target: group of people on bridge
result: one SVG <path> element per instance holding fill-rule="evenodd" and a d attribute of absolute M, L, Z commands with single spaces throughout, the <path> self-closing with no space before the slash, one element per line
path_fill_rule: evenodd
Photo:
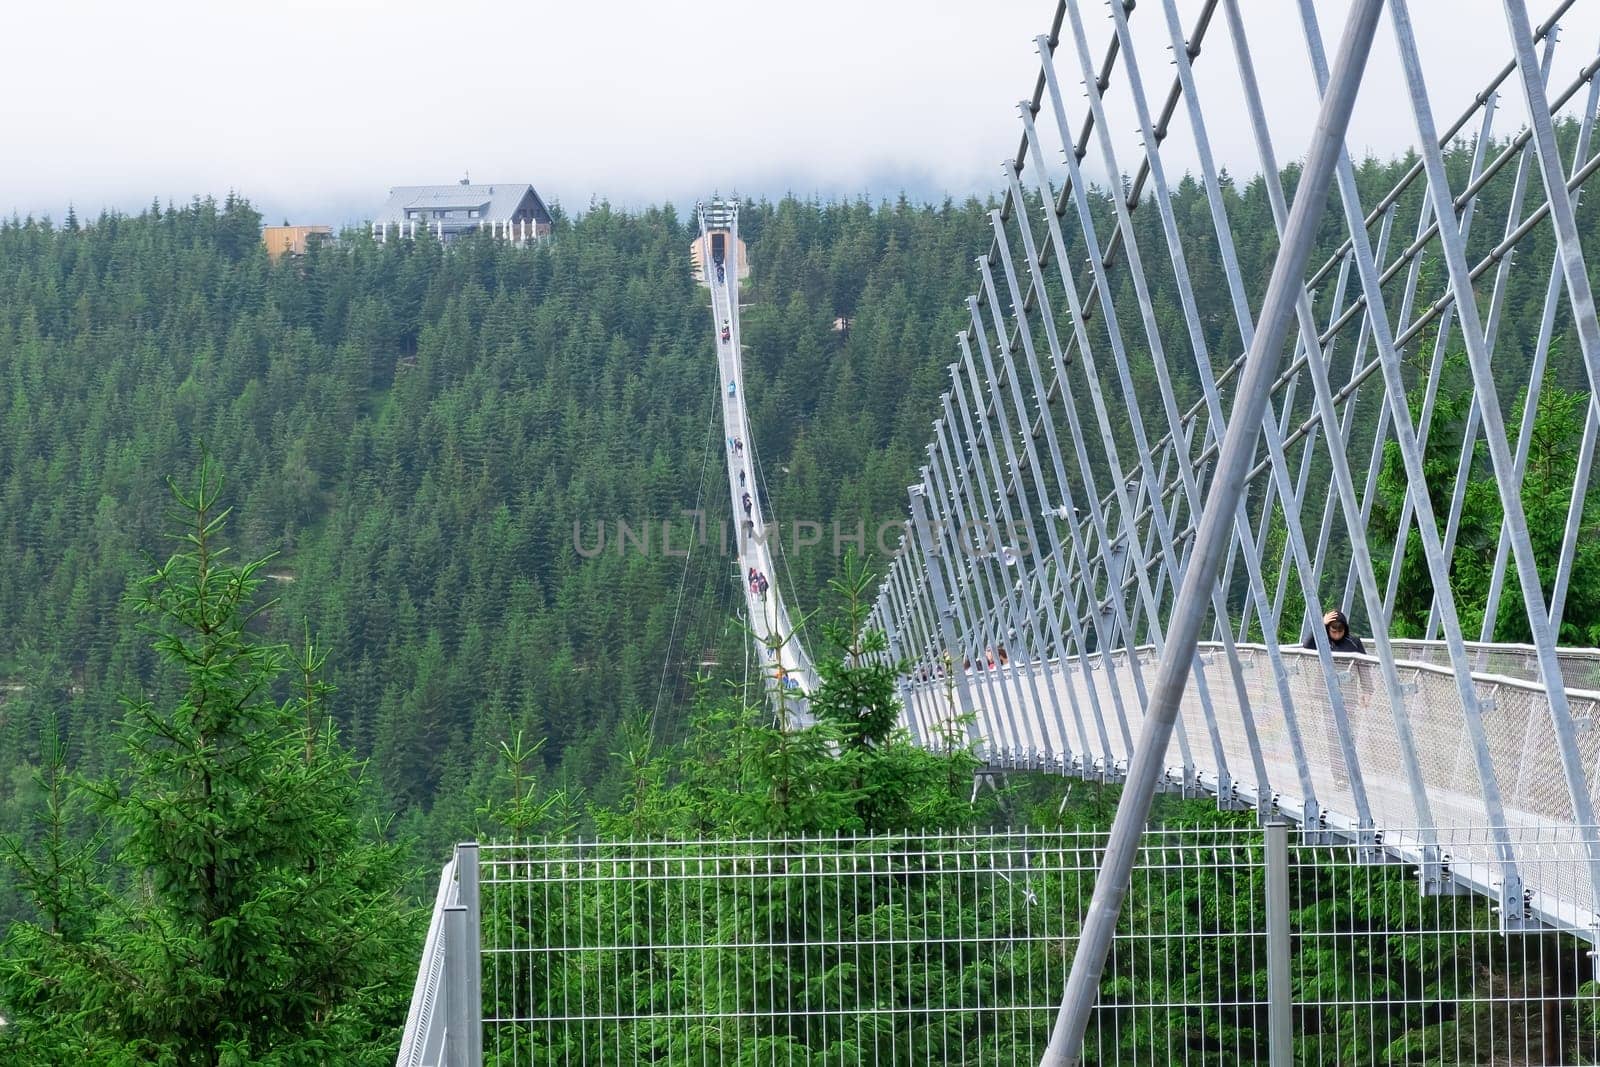
<path fill-rule="evenodd" d="M 748 569 L 747 576 L 747 582 L 752 593 L 758 596 L 764 596 L 770 588 L 770 582 L 763 572 L 753 566 Z"/>
<path fill-rule="evenodd" d="M 1366 654 L 1362 640 L 1350 630 L 1348 618 L 1343 611 L 1336 609 L 1327 612 L 1322 619 L 1330 650 L 1334 652 Z M 1009 658 L 1005 645 L 987 647 L 976 665 L 977 671 L 993 670 L 1009 665 Z M 929 681 L 947 675 L 951 657 L 947 653 L 942 662 L 931 667 L 923 664 L 915 674 L 918 681 Z M 1304 639 L 1303 647 L 1308 650 L 1316 649 L 1315 634 Z M 973 660 L 969 657 L 963 659 L 962 668 L 965 673 L 974 670 Z M 750 573 L 753 591 L 758 572 L 752 567 Z"/>
<path fill-rule="evenodd" d="M 773 664 L 773 677 L 780 686 L 787 690 L 797 690 L 800 686 L 800 680 L 796 675 L 795 671 L 785 667 L 775 648 L 769 645 L 763 645 L 763 655 L 765 659 Z"/>
<path fill-rule="evenodd" d="M 753 498 L 747 489 L 748 481 L 746 470 L 741 462 L 737 473 L 738 483 L 742 490 L 746 490 L 742 494 L 741 501 L 747 518 L 752 517 L 753 507 Z M 729 437 L 728 442 L 729 452 L 736 456 L 742 457 L 743 447 L 742 439 L 738 437 Z M 734 384 L 730 382 L 730 390 Z"/>
<path fill-rule="evenodd" d="M 988 646 L 976 666 L 978 670 L 993 670 L 1009 665 L 1009 657 L 1005 646 Z M 952 660 L 947 652 L 940 662 L 931 669 L 925 665 L 917 671 L 917 680 L 924 681 L 945 677 L 949 672 Z M 971 673 L 975 665 L 970 657 L 965 657 L 962 664 L 962 671 Z"/>
<path fill-rule="evenodd" d="M 1008 653 L 1004 645 L 987 647 L 983 657 L 977 665 L 978 670 L 992 670 L 1009 665 Z M 963 669 L 969 671 L 973 669 L 972 659 L 968 658 L 963 661 Z"/>

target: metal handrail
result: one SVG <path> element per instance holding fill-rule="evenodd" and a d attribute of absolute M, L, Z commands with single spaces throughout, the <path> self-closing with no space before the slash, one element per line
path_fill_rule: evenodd
<path fill-rule="evenodd" d="M 458 844 L 451 859 L 444 865 L 396 1062 L 398 1067 L 474 1067 L 482 1061 L 480 917 L 477 887 L 477 843 Z"/>
<path fill-rule="evenodd" d="M 397 1067 L 421 1067 L 426 1063 L 436 1063 L 442 1047 L 443 1028 L 434 1026 L 435 1014 L 448 946 L 445 930 L 445 910 L 459 901 L 455 876 L 456 861 L 453 856 L 443 868 L 397 1059 Z"/>

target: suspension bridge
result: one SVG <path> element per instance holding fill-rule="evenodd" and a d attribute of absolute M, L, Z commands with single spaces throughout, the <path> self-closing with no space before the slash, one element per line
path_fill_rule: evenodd
<path fill-rule="evenodd" d="M 1600 163 L 1592 137 L 1600 91 L 1596 41 L 1556 49 L 1567 0 L 1535 24 L 1522 0 L 1502 0 L 1504 57 L 1463 99 L 1434 99 L 1418 39 L 1453 31 L 1402 0 L 1355 0 L 1332 28 L 1312 0 L 1286 5 L 1318 96 L 1315 110 L 1275 124 L 1273 92 L 1238 0 L 1062 3 L 1040 37 L 1034 91 L 1016 107 L 1019 148 L 1000 168 L 1003 192 L 966 306 L 898 553 L 887 566 L 870 623 L 889 637 L 884 661 L 903 666 L 904 727 L 920 746 L 970 745 L 990 770 L 1028 769 L 1122 785 L 1122 796 L 1042 1060 L 1077 1062 L 1155 792 L 1198 796 L 1416 870 L 1419 894 L 1488 897 L 1504 932 L 1555 931 L 1600 946 L 1600 650 L 1563 646 L 1563 615 L 1580 549 L 1600 418 L 1600 332 L 1580 220 L 1580 194 Z M 752 440 L 739 361 L 737 205 L 717 202 L 700 209 L 702 263 L 711 295 L 730 499 L 747 522 L 739 544 L 748 618 L 776 701 L 805 726 L 803 695 L 817 685 L 760 534 L 767 519 L 739 443 Z M 1562 531 L 1531 530 L 1524 497 L 1541 398 L 1549 382 L 1585 393 Z M 1350 155 L 1352 110 L 1377 85 L 1412 130 L 1413 161 L 1390 186 L 1375 188 Z M 1271 251 L 1248 248 L 1213 133 L 1242 134 L 1270 207 Z M 1492 482 L 1497 539 L 1485 588 L 1468 594 L 1452 580 L 1471 486 Z M 1404 574 L 1426 575 L 1423 636 L 1395 637 Z M 1345 610 L 1366 651 L 1336 649 L 1321 621 Z M 1444 404 L 1450 369 L 1460 361 L 1470 382 L 1464 405 Z M 441 902 L 464 884 L 459 856 L 441 882 Z M 1535 846 L 1553 828 L 1571 832 L 1558 856 Z M 1514 301 L 1529 334 L 1503 330 Z"/>
<path fill-rule="evenodd" d="M 744 584 L 745 614 L 752 642 L 760 657 L 763 684 L 785 726 L 803 727 L 812 723 L 804 695 L 816 687 L 816 676 L 780 589 L 771 549 L 774 536 L 760 490 L 763 479 L 757 478 L 754 440 L 748 419 L 739 338 L 739 290 L 741 243 L 738 236 L 738 202 L 717 200 L 697 208 L 701 232 L 698 263 L 712 297 L 711 308 L 716 335 L 718 376 L 728 490 L 737 529 L 737 555 Z"/>

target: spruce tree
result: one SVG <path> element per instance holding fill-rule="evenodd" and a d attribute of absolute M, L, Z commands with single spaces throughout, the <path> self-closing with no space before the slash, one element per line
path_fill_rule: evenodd
<path fill-rule="evenodd" d="M 897 678 L 904 665 L 883 660 L 878 655 L 888 649 L 884 633 L 864 626 L 871 611 L 875 578 L 851 551 L 846 557 L 841 576 L 828 582 L 840 603 L 843 618 L 821 626 L 830 654 L 823 657 L 817 667 L 822 684 L 812 698 L 812 709 L 818 718 L 839 724 L 851 749 L 880 749 L 888 740 L 897 723 L 900 711 Z"/>
<path fill-rule="evenodd" d="M 108 880 L 87 857 L 57 848 L 31 864 L 20 842 L 9 842 L 43 923 L 13 926 L 0 954 L 0 1058 L 10 1062 L 155 1062 L 185 1064 L 391 1062 L 419 952 L 418 924 L 400 899 L 401 855 L 362 813 L 370 808 L 357 765 L 340 744 L 323 705 L 330 688 L 319 679 L 325 655 L 309 641 L 298 654 L 258 639 L 250 625 L 270 604 L 254 605 L 264 559 L 231 567 L 221 538 L 228 511 L 219 506 L 220 478 L 207 458 L 191 489 L 172 487 L 182 522 L 179 549 L 129 596 L 133 609 L 146 619 L 173 694 L 125 700 L 125 769 L 117 778 L 80 783 L 73 797 L 51 790 L 45 828 L 61 825 L 64 806 L 88 799 L 104 817 L 116 846 L 119 875 Z M 292 666 L 295 681 L 285 700 L 273 694 Z"/>

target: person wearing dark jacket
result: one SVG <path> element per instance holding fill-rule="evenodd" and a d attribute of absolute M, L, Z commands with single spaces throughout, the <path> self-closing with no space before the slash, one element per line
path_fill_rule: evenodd
<path fill-rule="evenodd" d="M 1364 646 L 1360 639 L 1349 630 L 1348 619 L 1342 611 L 1335 609 L 1326 613 L 1323 620 L 1327 635 L 1330 650 L 1334 652 L 1349 652 L 1365 654 Z M 1316 644 L 1314 635 L 1305 640 L 1303 647 L 1307 649 L 1316 649 Z"/>

